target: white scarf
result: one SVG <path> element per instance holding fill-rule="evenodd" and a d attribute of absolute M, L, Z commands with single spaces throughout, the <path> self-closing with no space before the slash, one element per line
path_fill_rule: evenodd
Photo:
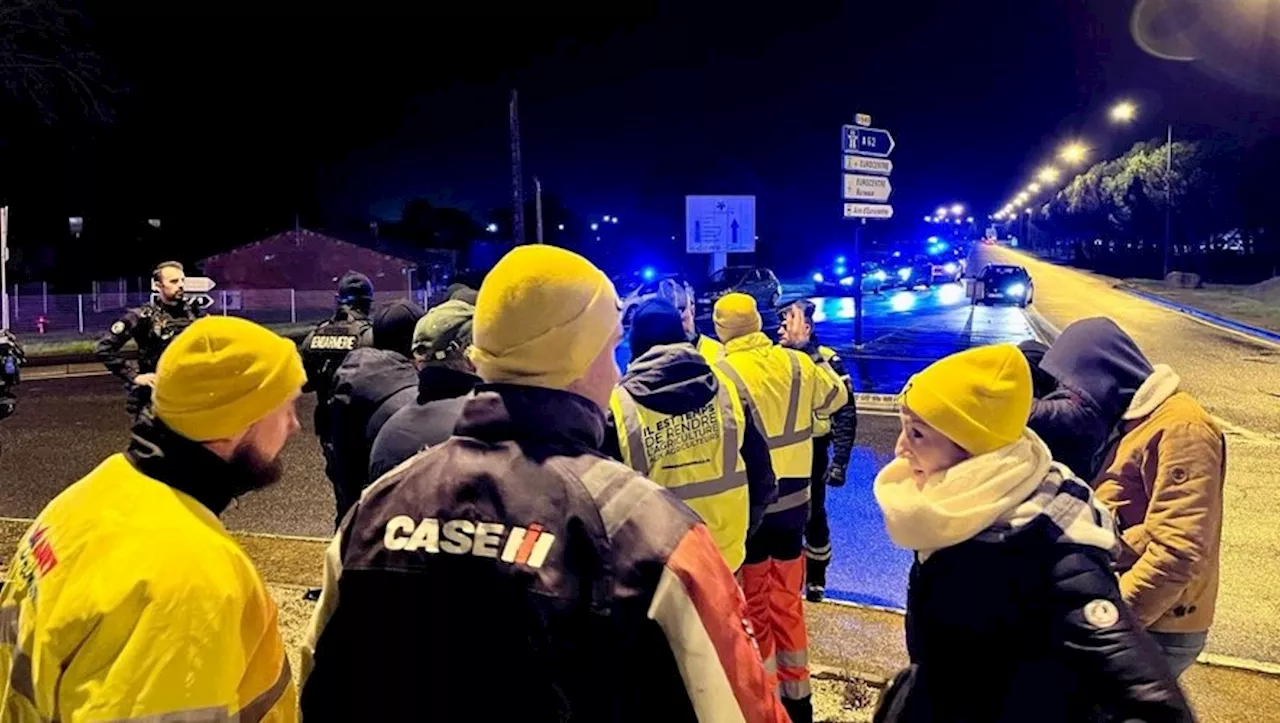
<path fill-rule="evenodd" d="M 940 473 L 932 475 L 921 485 L 912 477 L 909 462 L 897 457 L 876 476 L 874 493 L 883 513 L 887 531 L 895 544 L 918 552 L 922 561 L 933 552 L 971 539 L 1029 498 L 1045 478 L 1052 464 L 1051 455 L 1046 445 L 1028 428 L 1017 441 L 994 451 L 970 458 Z"/>

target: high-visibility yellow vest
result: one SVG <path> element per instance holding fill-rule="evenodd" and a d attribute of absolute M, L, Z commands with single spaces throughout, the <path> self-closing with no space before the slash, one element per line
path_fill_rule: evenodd
<path fill-rule="evenodd" d="M 703 335 L 699 335 L 696 346 L 699 353 L 709 364 L 714 365 L 723 359 L 725 355 L 725 350 L 724 345 L 709 336 Z"/>
<path fill-rule="evenodd" d="M 726 358 L 715 367 L 731 379 L 742 395 L 750 401 L 756 424 L 768 441 L 775 474 L 779 480 L 808 480 L 812 469 L 814 421 L 818 414 L 829 414 L 848 403 L 847 390 L 825 363 L 822 370 L 807 354 L 775 345 L 762 333 L 756 332 L 726 342 Z M 782 496 L 768 508 L 767 512 L 779 512 L 808 504 L 809 490 L 807 484 L 792 492 L 780 490 Z"/>
<path fill-rule="evenodd" d="M 701 408 L 683 414 L 668 415 L 643 407 L 622 387 L 615 388 L 610 404 L 616 424 L 620 449 L 624 463 L 675 494 L 702 518 L 731 570 L 738 570 L 745 557 L 745 545 L 749 514 L 749 495 L 745 465 L 740 452 L 745 435 L 745 413 L 742 403 L 729 380 L 716 373 L 719 384 L 718 395 Z"/>

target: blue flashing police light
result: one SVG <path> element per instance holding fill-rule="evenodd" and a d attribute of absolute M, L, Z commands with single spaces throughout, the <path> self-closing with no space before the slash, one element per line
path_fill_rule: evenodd
<path fill-rule="evenodd" d="M 835 262 L 837 264 L 842 265 L 846 263 L 846 258 L 843 254 L 836 257 Z"/>
<path fill-rule="evenodd" d="M 642 269 L 641 276 L 646 281 L 652 281 L 656 276 L 656 271 L 652 266 L 647 266 Z"/>

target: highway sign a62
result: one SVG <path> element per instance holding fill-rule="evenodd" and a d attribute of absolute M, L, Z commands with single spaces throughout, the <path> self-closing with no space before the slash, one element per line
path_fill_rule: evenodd
<path fill-rule="evenodd" d="M 890 155 L 894 147 L 895 143 L 890 133 L 885 129 L 861 127 L 854 125 L 843 125 L 842 130 L 842 145 L 844 153 L 885 158 Z"/>

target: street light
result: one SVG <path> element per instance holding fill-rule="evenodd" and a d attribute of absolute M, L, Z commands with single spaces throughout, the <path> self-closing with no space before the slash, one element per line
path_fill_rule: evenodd
<path fill-rule="evenodd" d="M 925 216 L 923 220 L 927 223 L 932 223 L 933 221 L 933 217 L 929 216 Z"/>
<path fill-rule="evenodd" d="M 953 215 L 958 216 L 962 215 L 965 209 L 962 204 L 957 203 L 951 206 L 950 211 Z"/>
<path fill-rule="evenodd" d="M 966 223 L 968 223 L 972 224 L 974 221 L 974 217 L 970 216 L 966 218 Z"/>
<path fill-rule="evenodd" d="M 560 232 L 565 230 L 565 225 L 563 224 L 558 224 L 557 228 Z"/>
<path fill-rule="evenodd" d="M 616 225 L 619 221 L 618 217 L 616 216 L 612 216 L 609 220 L 614 224 Z"/>
<path fill-rule="evenodd" d="M 1041 188 L 1040 184 L 1033 182 L 1028 186 L 1027 191 L 1030 193 L 1034 194 L 1039 192 Z"/>
<path fill-rule="evenodd" d="M 1047 166 L 1039 170 L 1037 177 L 1042 183 L 1053 183 L 1057 181 L 1060 176 L 1059 170 L 1051 166 Z"/>
<path fill-rule="evenodd" d="M 1015 200 L 1020 205 L 1027 202 L 1030 196 L 1026 191 L 1019 193 Z"/>
<path fill-rule="evenodd" d="M 1088 152 L 1088 148 L 1082 143 L 1078 141 L 1074 141 L 1064 146 L 1060 151 L 1059 156 L 1063 161 L 1073 164 L 1078 164 L 1084 161 Z"/>
<path fill-rule="evenodd" d="M 604 215 L 603 218 L 603 222 L 607 223 L 610 222 L 611 218 L 609 215 Z"/>
<path fill-rule="evenodd" d="M 935 216 L 940 218 L 946 216 L 948 211 L 946 207 L 939 206 L 935 212 Z"/>
<path fill-rule="evenodd" d="M 590 227 L 591 231 L 598 231 L 599 229 L 599 224 L 595 222 L 591 222 Z"/>
<path fill-rule="evenodd" d="M 486 231 L 490 233 L 497 233 L 498 229 L 498 225 L 495 223 L 489 223 L 486 228 Z"/>
<path fill-rule="evenodd" d="M 1126 123 L 1132 121 L 1136 116 L 1136 105 L 1129 101 L 1121 101 L 1111 108 L 1110 113 L 1110 117 L 1113 122 L 1122 123 Z"/>

